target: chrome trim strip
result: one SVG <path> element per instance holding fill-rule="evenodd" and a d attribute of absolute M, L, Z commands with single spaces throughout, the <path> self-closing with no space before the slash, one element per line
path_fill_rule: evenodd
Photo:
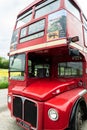
<path fill-rule="evenodd" d="M 79 91 L 79 96 L 82 96 L 86 94 L 87 92 L 87 90 L 86 89 L 82 90 L 80 93 Z"/>

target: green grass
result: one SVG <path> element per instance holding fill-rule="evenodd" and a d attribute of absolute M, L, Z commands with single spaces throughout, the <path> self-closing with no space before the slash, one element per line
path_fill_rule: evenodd
<path fill-rule="evenodd" d="M 0 69 L 0 89 L 3 89 L 8 87 L 8 70 L 6 69 Z"/>

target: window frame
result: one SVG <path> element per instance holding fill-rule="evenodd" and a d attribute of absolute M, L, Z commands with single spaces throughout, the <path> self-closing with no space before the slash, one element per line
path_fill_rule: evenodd
<path fill-rule="evenodd" d="M 32 20 L 33 10 L 34 9 L 29 9 L 29 11 L 27 11 L 19 16 L 18 17 L 16 23 L 16 29 L 21 27 L 25 25 L 31 21 Z M 31 17 L 28 22 L 21 24 L 19 23 L 21 19 L 22 20 L 26 18 L 30 16 Z"/>
<path fill-rule="evenodd" d="M 15 31 L 14 29 L 11 40 L 11 45 L 14 45 L 18 43 L 19 33 L 19 29 L 16 29 Z"/>
<path fill-rule="evenodd" d="M 83 24 L 86 29 L 87 29 L 87 20 L 85 16 L 83 14 L 82 16 Z"/>
<path fill-rule="evenodd" d="M 78 6 L 73 2 L 71 0 L 65 0 L 65 7 L 67 11 L 68 11 L 79 20 L 81 21 L 81 12 Z M 76 15 L 77 13 L 76 13 L 72 11 L 71 10 L 70 5 L 69 7 L 68 4 L 71 4 L 71 5 L 73 8 L 73 10 L 78 11 L 78 12 L 78 16 Z M 70 3 L 67 4 L 67 1 Z"/>
<path fill-rule="evenodd" d="M 38 53 L 32 53 L 30 54 L 29 52 L 27 65 L 28 73 L 28 77 L 31 78 L 50 78 L 51 74 L 50 76 L 51 72 L 50 74 L 51 70 L 51 61 L 50 63 L 51 60 L 49 56 L 47 55 L 43 55 L 43 56 Z M 38 75 L 39 74 L 41 75 Z"/>
<path fill-rule="evenodd" d="M 46 1 L 42 3 L 42 2 L 38 5 L 36 5 L 35 10 L 35 19 L 38 18 L 42 17 L 43 16 L 51 13 L 57 10 L 60 6 L 60 0 L 49 0 L 47 1 Z M 50 11 L 49 13 L 45 11 L 46 13 L 43 14 L 44 15 L 37 16 L 37 11 L 38 13 L 38 14 L 42 14 L 40 13 L 38 12 L 42 12 L 41 11 L 43 8 L 48 6 L 54 3 L 54 2 L 58 1 L 59 1 L 59 4 L 56 9 Z"/>
<path fill-rule="evenodd" d="M 25 79 L 25 75 L 24 75 L 26 67 L 26 57 L 25 53 L 21 53 L 19 54 L 18 54 L 10 56 L 9 60 L 9 78 L 12 80 L 24 80 Z M 18 57 L 19 56 L 23 57 L 24 55 L 25 62 L 22 58 L 21 61 L 23 60 L 24 64 L 24 65 L 23 70 L 11 70 L 15 68 L 10 67 L 11 64 L 14 64 L 16 57 Z M 10 59 L 13 58 L 12 62 Z M 23 64 L 21 64 L 22 65 L 23 67 Z M 16 67 L 15 69 L 17 69 Z M 15 75 L 16 73 L 17 75 Z M 19 75 L 20 73 L 21 75 Z M 17 76 L 18 74 L 19 76 Z M 21 69 L 22 69 L 22 68 L 21 67 Z M 11 77 L 11 75 L 12 75 L 12 76 Z M 14 76 L 13 77 L 13 75 L 14 75 Z"/>
<path fill-rule="evenodd" d="M 41 19 L 31 24 L 26 27 L 22 28 L 20 32 L 20 38 L 19 36 L 20 42 L 20 43 L 27 42 L 27 41 L 36 39 L 44 36 L 45 32 L 46 19 Z M 42 22 L 40 21 L 44 21 L 43 28 L 39 30 L 38 30 L 35 32 L 29 34 L 29 27 L 35 25 L 37 23 Z M 25 28 L 26 28 L 26 34 L 25 32 L 26 35 L 22 37 L 21 35 L 21 31 Z"/>
<path fill-rule="evenodd" d="M 45 30 L 45 21 L 47 20 L 43 19 L 40 19 L 42 20 L 37 21 L 34 23 L 33 23 L 30 25 L 28 27 L 28 35 L 32 35 L 37 33 L 38 32 L 41 32 Z M 43 27 L 42 29 L 36 31 L 36 32 L 30 33 L 29 32 L 30 32 L 29 29 L 30 27 L 35 25 L 36 24 L 40 23 L 42 21 L 44 22 Z"/>
<path fill-rule="evenodd" d="M 84 28 L 84 35 L 85 45 L 87 48 L 87 28 Z"/>
<path fill-rule="evenodd" d="M 58 63 L 58 73 L 58 77 L 61 78 L 72 78 L 76 77 L 74 78 L 78 77 L 76 78 L 81 77 L 83 76 L 83 70 L 83 69 L 82 68 L 82 71 L 80 69 L 79 71 L 81 71 L 80 74 L 82 72 L 82 73 L 82 74 L 78 75 L 77 76 L 77 72 L 75 72 L 76 74 L 73 73 L 73 71 L 76 71 L 78 70 L 75 70 L 75 69 L 68 66 L 67 65 L 67 63 L 77 63 L 79 62 L 70 61 L 70 62 L 62 62 Z M 60 70 L 61 68 L 59 67 L 62 67 L 63 71 L 64 71 L 62 76 Z M 59 64 L 61 64 L 64 63 L 66 66 L 67 67 L 61 66 Z M 81 67 L 83 68 L 83 66 L 83 64 L 80 60 L 79 63 L 80 63 L 81 63 Z M 69 73 L 69 69 L 71 69 L 70 71 Z M 68 74 L 64 74 L 67 73 L 68 72 Z M 69 74 L 70 72 L 71 74 L 72 75 Z M 67 69 L 67 70 L 66 71 L 66 69 Z"/>

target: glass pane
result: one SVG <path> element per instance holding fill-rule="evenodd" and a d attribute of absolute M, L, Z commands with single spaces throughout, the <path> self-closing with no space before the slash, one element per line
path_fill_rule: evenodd
<path fill-rule="evenodd" d="M 27 28 L 26 26 L 25 28 L 21 29 L 20 38 L 21 36 L 21 38 L 26 36 Z"/>
<path fill-rule="evenodd" d="M 24 72 L 10 72 L 10 79 L 13 80 L 11 79 L 16 80 L 24 80 Z"/>
<path fill-rule="evenodd" d="M 65 0 L 65 4 L 67 9 L 75 16 L 80 20 L 81 20 L 80 17 L 80 13 L 78 9 L 71 3 L 71 0 Z"/>
<path fill-rule="evenodd" d="M 15 55 L 10 57 L 10 71 L 19 72 L 20 71 L 24 71 L 25 69 L 25 54 L 21 54 L 19 55 Z"/>
<path fill-rule="evenodd" d="M 81 76 L 83 74 L 82 67 L 82 62 L 65 62 L 63 63 L 59 63 L 58 66 L 58 73 L 59 77 L 68 77 L 66 76 L 70 77 L 77 76 Z"/>
<path fill-rule="evenodd" d="M 85 17 L 86 16 L 81 17 L 83 18 L 83 23 L 85 27 L 86 29 L 87 27 L 87 21 Z"/>
<path fill-rule="evenodd" d="M 45 4 L 45 1 L 42 5 L 42 6 L 41 8 L 38 7 L 40 7 L 41 5 L 38 6 L 36 7 L 37 10 L 36 10 L 35 17 L 36 18 L 43 16 L 54 11 L 58 9 L 60 4 L 60 0 L 55 0 L 54 2 L 50 1 L 50 3 L 48 2 L 50 4 Z M 39 9 L 37 9 L 37 8 L 38 8 L 39 8 Z M 46 0 L 46 2 L 47 2 L 47 1 Z"/>
<path fill-rule="evenodd" d="M 20 37 L 21 39 L 20 39 L 20 43 L 22 43 L 27 41 L 42 37 L 44 35 L 44 29 L 45 29 L 45 19 L 41 20 L 33 24 L 29 25 L 28 33 L 30 35 L 26 36 L 27 27 L 26 28 L 24 28 L 21 31 Z M 26 36 L 26 37 L 25 37 Z"/>
<path fill-rule="evenodd" d="M 45 26 L 45 20 L 42 20 L 37 22 L 33 24 L 32 23 L 29 27 L 29 31 L 28 34 L 32 34 L 38 32 L 42 30 L 44 30 Z"/>
<path fill-rule="evenodd" d="M 25 54 L 18 54 L 20 55 L 15 55 L 10 57 L 10 63 L 9 67 L 10 75 L 10 79 L 19 80 L 23 80 L 24 78 L 25 64 Z"/>
<path fill-rule="evenodd" d="M 21 43 L 31 40 L 42 37 L 43 35 L 44 37 L 44 32 L 40 32 L 35 34 L 22 38 L 21 40 L 20 38 L 20 43 Z"/>
<path fill-rule="evenodd" d="M 18 28 L 24 25 L 29 22 L 32 18 L 32 10 L 30 10 L 28 11 L 19 17 L 18 16 L 16 28 Z"/>
<path fill-rule="evenodd" d="M 17 22 L 17 24 L 16 28 L 18 28 L 28 23 L 31 19 L 32 14 L 29 15 L 21 19 Z"/>
<path fill-rule="evenodd" d="M 39 4 L 36 6 L 36 10 L 41 8 L 55 1 L 58 1 L 56 0 L 47 0 L 43 3 Z"/>
<path fill-rule="evenodd" d="M 87 48 L 87 30 L 85 29 L 84 28 L 85 36 L 85 44 Z"/>
<path fill-rule="evenodd" d="M 13 33 L 11 41 L 11 44 L 17 44 L 18 36 L 18 34 L 19 30 L 15 30 Z"/>

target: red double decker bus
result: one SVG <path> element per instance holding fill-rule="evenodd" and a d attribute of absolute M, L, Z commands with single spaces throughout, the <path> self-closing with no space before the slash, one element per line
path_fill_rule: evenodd
<path fill-rule="evenodd" d="M 8 100 L 8 106 L 11 112 L 11 115 L 15 117 L 18 124 L 22 127 L 27 130 L 81 130 L 83 123 L 87 118 L 87 58 L 87 20 L 82 11 L 75 0 L 35 0 L 35 1 L 19 13 L 17 17 L 16 23 L 14 29 L 10 47 L 9 59 L 9 77 Z"/>

